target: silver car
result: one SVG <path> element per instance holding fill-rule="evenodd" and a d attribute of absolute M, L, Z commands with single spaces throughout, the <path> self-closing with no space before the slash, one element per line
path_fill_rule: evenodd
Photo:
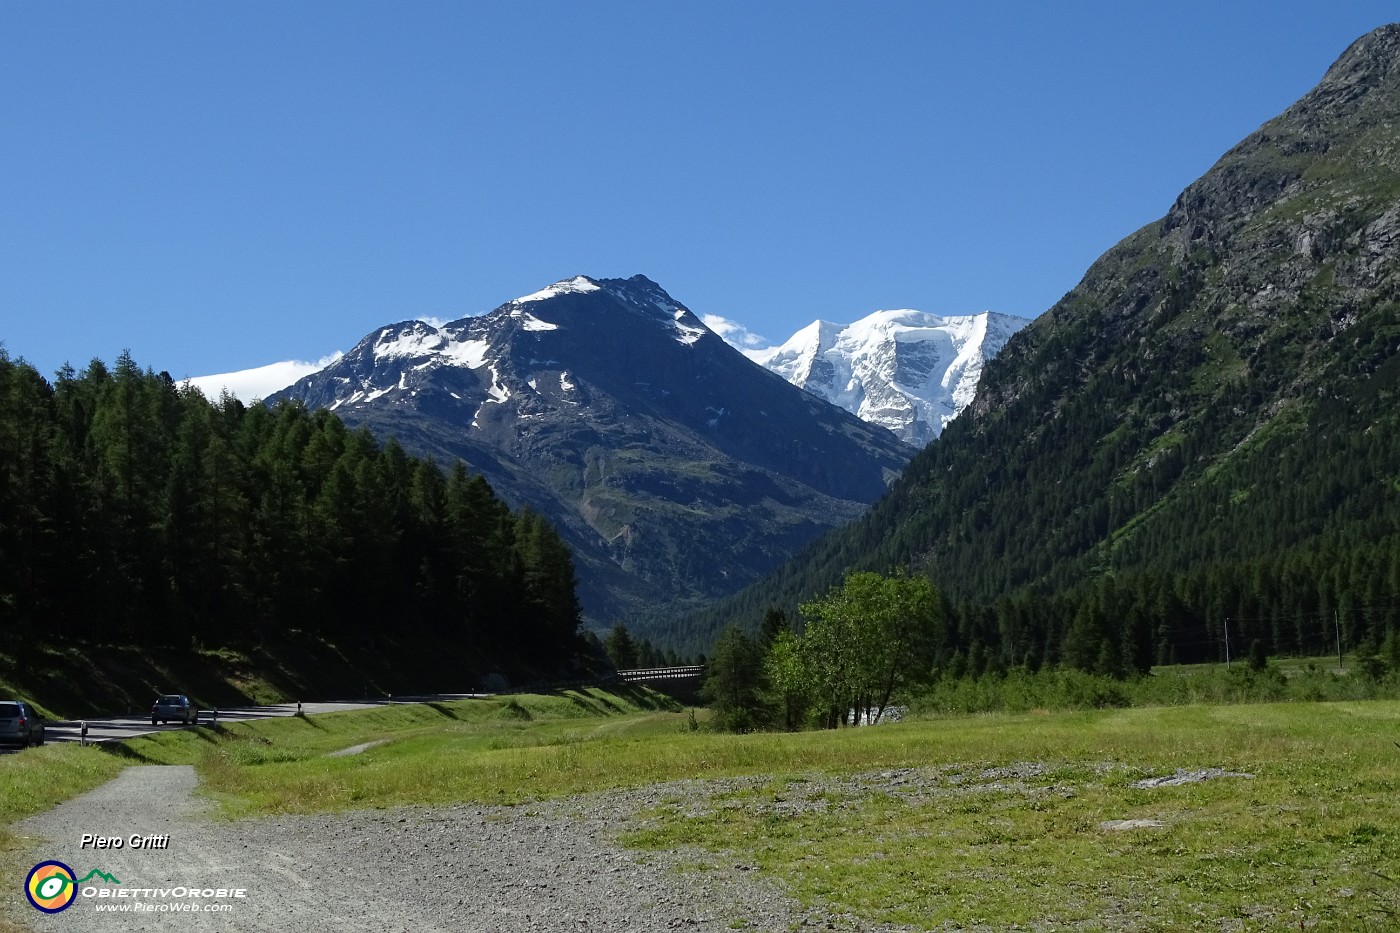
<path fill-rule="evenodd" d="M 0 701 L 0 741 L 21 746 L 43 745 L 45 741 L 45 728 L 43 720 L 29 703 L 19 700 Z"/>
<path fill-rule="evenodd" d="M 186 695 L 161 695 L 156 700 L 151 709 L 151 719 L 152 725 L 156 725 L 158 721 L 163 723 L 173 721 L 180 722 L 187 725 L 195 722 L 197 717 L 197 710 Z"/>

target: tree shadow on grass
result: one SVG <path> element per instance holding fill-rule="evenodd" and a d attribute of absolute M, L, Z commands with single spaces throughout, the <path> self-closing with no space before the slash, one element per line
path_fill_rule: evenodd
<path fill-rule="evenodd" d="M 423 705 L 433 710 L 442 716 L 456 720 L 461 720 L 456 712 L 447 707 L 443 704 L 438 702 L 426 702 Z"/>
<path fill-rule="evenodd" d="M 215 736 L 225 734 L 227 730 L 222 727 L 210 725 L 194 729 L 192 732 L 199 740 L 212 744 L 218 744 Z"/>
<path fill-rule="evenodd" d="M 612 697 L 606 696 L 595 696 L 590 697 L 596 710 L 605 712 L 620 713 L 625 712 L 625 707 L 621 704 L 613 701 Z"/>
<path fill-rule="evenodd" d="M 138 751 L 124 742 L 105 742 L 97 744 L 104 753 L 135 763 L 156 764 L 161 763 Z"/>
<path fill-rule="evenodd" d="M 676 699 L 658 691 L 631 684 L 625 684 L 612 688 L 610 692 L 644 709 L 656 711 L 676 711 L 683 705 Z"/>
<path fill-rule="evenodd" d="M 573 690 L 566 690 L 545 694 L 556 696 L 567 700 L 576 707 L 585 712 L 594 715 L 605 714 L 609 712 L 620 712 L 622 708 L 598 697 L 583 694 Z"/>
<path fill-rule="evenodd" d="M 577 707 L 594 714 L 625 713 L 629 710 L 623 703 L 631 704 L 637 708 L 650 711 L 678 711 L 685 705 L 674 698 L 652 689 L 636 685 L 623 683 L 603 688 L 597 693 L 586 694 L 574 689 L 553 691 L 551 695 L 567 699 Z"/>

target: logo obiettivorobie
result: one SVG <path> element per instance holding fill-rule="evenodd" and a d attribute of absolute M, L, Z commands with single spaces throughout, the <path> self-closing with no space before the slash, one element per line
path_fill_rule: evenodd
<path fill-rule="evenodd" d="M 36 864 L 26 877 L 25 892 L 28 900 L 37 910 L 47 913 L 57 913 L 71 906 L 77 894 L 77 882 L 75 874 L 71 868 L 62 862 L 51 860 Z"/>

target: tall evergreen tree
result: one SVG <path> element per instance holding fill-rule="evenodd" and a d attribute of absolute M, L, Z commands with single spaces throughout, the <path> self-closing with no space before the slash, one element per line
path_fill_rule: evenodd
<path fill-rule="evenodd" d="M 719 728 L 733 732 L 747 732 L 764 726 L 767 722 L 766 705 L 763 693 L 764 683 L 763 654 L 760 646 L 737 626 L 729 626 L 716 643 L 708 664 L 701 694 L 709 703 L 714 713 L 714 721 Z"/>

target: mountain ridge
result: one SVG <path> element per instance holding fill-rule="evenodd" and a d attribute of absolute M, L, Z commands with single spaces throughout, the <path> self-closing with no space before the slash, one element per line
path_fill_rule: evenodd
<path fill-rule="evenodd" d="M 579 556 L 580 597 L 593 624 L 640 612 L 665 613 L 673 602 L 691 605 L 730 591 L 835 524 L 854 517 L 882 494 L 913 451 L 884 430 L 797 389 L 743 357 L 646 276 L 599 280 L 577 275 L 501 305 L 490 313 L 442 324 L 410 320 L 375 329 L 338 360 L 269 399 L 328 408 L 352 424 L 397 437 L 407 449 L 451 461 L 460 457 L 513 505 L 528 504 L 556 524 Z"/>

